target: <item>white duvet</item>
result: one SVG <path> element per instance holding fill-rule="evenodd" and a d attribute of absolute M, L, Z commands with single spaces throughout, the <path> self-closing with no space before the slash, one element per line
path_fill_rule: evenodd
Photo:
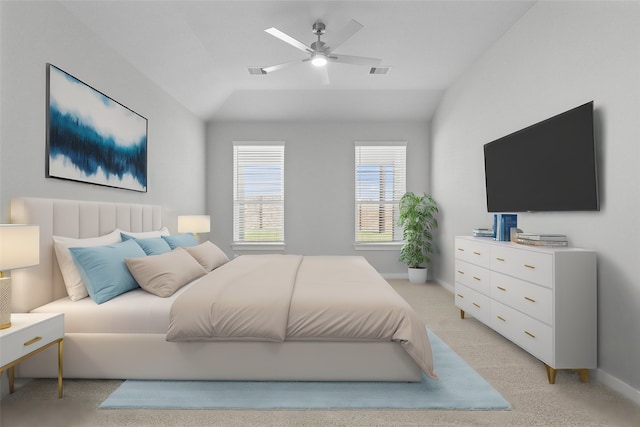
<path fill-rule="evenodd" d="M 178 297 L 172 305 L 167 341 L 237 340 L 282 342 L 286 340 L 339 341 L 398 341 L 428 377 L 435 378 L 431 348 L 425 328 L 415 312 L 375 270 L 363 257 L 335 256 L 259 255 L 246 255 L 235 259 L 205 276 Z"/>

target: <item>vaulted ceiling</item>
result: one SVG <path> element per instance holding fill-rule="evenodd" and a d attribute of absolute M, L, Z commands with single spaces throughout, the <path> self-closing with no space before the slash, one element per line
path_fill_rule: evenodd
<path fill-rule="evenodd" d="M 275 121 L 279 120 L 324 121 L 430 120 L 444 92 L 469 66 L 498 40 L 536 2 L 503 0 L 381 1 L 146 1 L 62 1 L 63 5 L 137 69 L 203 120 Z M 325 84 L 318 72 L 309 62 L 302 62 L 265 75 L 251 75 L 246 68 L 252 66 L 263 67 L 304 58 L 305 53 L 265 32 L 266 28 L 275 27 L 307 45 L 317 40 L 311 29 L 316 19 L 324 22 L 327 28 L 323 39 L 330 47 L 332 37 L 346 26 L 352 18 L 361 23 L 363 28 L 337 48 L 335 53 L 381 58 L 380 65 L 391 67 L 387 75 L 369 75 L 369 67 L 334 63 L 328 63 L 329 84 Z"/>

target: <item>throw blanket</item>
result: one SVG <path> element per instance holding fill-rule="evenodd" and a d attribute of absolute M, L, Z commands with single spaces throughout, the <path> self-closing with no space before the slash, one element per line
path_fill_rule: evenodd
<path fill-rule="evenodd" d="M 282 342 L 286 340 L 341 341 L 398 341 L 426 375 L 435 379 L 431 349 L 424 325 L 410 306 L 377 272 L 363 257 L 338 256 L 256 255 L 244 255 L 220 267 L 198 281 L 176 299 L 171 309 L 167 341 L 237 340 Z"/>

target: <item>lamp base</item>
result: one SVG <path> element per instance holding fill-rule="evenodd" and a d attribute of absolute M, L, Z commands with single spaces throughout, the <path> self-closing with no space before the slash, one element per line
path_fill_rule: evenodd
<path fill-rule="evenodd" d="M 11 277 L 4 277 L 0 279 L 0 329 L 6 329 L 11 327 Z"/>

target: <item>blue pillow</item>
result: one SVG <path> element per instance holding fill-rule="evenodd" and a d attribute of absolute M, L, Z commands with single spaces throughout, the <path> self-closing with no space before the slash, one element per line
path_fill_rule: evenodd
<path fill-rule="evenodd" d="M 90 247 L 74 247 L 69 249 L 90 296 L 97 304 L 101 304 L 117 296 L 139 287 L 137 283 L 129 271 L 125 263 L 124 258 L 135 258 L 147 256 L 142 248 L 133 240 L 106 246 Z"/>
<path fill-rule="evenodd" d="M 168 244 L 172 250 L 178 247 L 190 247 L 198 245 L 198 242 L 195 237 L 192 233 L 187 233 L 183 234 L 169 236 L 161 236 Z"/>
<path fill-rule="evenodd" d="M 156 238 L 134 239 L 134 240 L 144 251 L 148 255 L 158 255 L 169 252 L 173 249 L 169 245 L 164 239 L 158 237 Z"/>

